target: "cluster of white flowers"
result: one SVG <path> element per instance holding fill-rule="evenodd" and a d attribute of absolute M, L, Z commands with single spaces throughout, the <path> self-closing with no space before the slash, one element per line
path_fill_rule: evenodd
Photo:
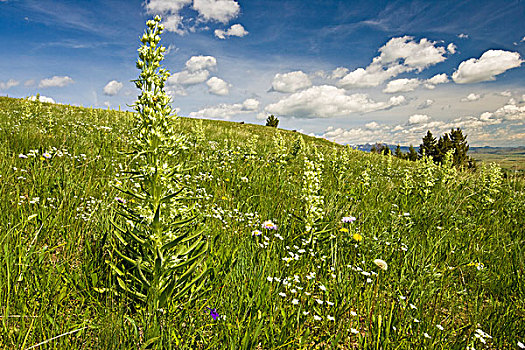
<path fill-rule="evenodd" d="M 305 215 L 306 231 L 310 232 L 313 228 L 315 222 L 323 217 L 324 211 L 324 197 L 320 194 L 321 190 L 322 166 L 322 159 L 312 161 L 305 157 L 304 162 L 304 168 L 302 194 L 302 199 L 305 204 Z"/>

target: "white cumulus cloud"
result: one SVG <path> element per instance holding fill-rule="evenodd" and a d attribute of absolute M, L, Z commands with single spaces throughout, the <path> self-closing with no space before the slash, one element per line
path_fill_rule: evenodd
<path fill-rule="evenodd" d="M 192 31 L 196 28 L 194 19 L 190 18 L 186 18 L 180 13 L 184 8 L 189 7 L 192 3 L 192 7 L 197 13 L 198 19 L 197 23 L 204 23 L 212 21 L 226 24 L 232 19 L 237 17 L 240 12 L 240 6 L 236 1 L 232 0 L 146 0 L 144 4 L 148 14 L 164 16 L 163 24 L 168 31 L 174 32 L 180 35 L 187 33 L 188 29 Z"/>
<path fill-rule="evenodd" d="M 447 74 L 443 73 L 442 74 L 438 74 L 433 76 L 433 77 L 426 80 L 426 83 L 432 85 L 436 85 L 446 83 L 449 81 Z"/>
<path fill-rule="evenodd" d="M 221 96 L 224 96 L 229 94 L 229 89 L 231 85 L 221 79 L 216 77 L 212 77 L 205 83 L 207 84 L 209 93 Z"/>
<path fill-rule="evenodd" d="M 455 44 L 451 43 L 447 46 L 447 51 L 452 54 L 456 53 L 457 47 Z"/>
<path fill-rule="evenodd" d="M 0 80 L 0 90 L 6 90 L 11 88 L 12 87 L 19 85 L 20 83 L 19 81 L 12 79 L 10 79 L 6 82 L 1 82 Z"/>
<path fill-rule="evenodd" d="M 181 35 L 185 33 L 183 22 L 183 17 L 178 13 L 182 8 L 190 4 L 191 4 L 192 0 L 146 0 L 145 5 L 147 12 L 154 15 L 158 14 L 163 16 L 163 23 L 167 31 L 171 31 Z"/>
<path fill-rule="evenodd" d="M 272 85 L 272 90 L 285 93 L 289 93 L 294 92 L 310 87 L 312 84 L 307 74 L 301 71 L 294 71 L 288 73 L 280 74 L 276 74 L 273 80 Z"/>
<path fill-rule="evenodd" d="M 418 79 L 407 79 L 403 78 L 405 79 L 399 79 L 390 81 L 387 85 L 383 92 L 388 93 L 407 92 L 414 91 L 421 83 L 422 82 Z"/>
<path fill-rule="evenodd" d="M 217 62 L 215 57 L 211 56 L 205 56 L 199 55 L 201 56 L 192 56 L 185 64 L 187 70 L 191 72 L 195 72 L 196 71 L 213 69 L 217 66 Z"/>
<path fill-rule="evenodd" d="M 465 97 L 461 99 L 461 102 L 471 102 L 479 100 L 481 97 L 481 95 L 475 93 L 471 93 Z"/>
<path fill-rule="evenodd" d="M 64 87 L 70 84 L 74 83 L 74 80 L 68 76 L 53 76 L 52 78 L 48 78 L 40 80 L 39 86 L 40 88 L 57 87 Z"/>
<path fill-rule="evenodd" d="M 265 112 L 269 114 L 302 118 L 326 118 L 347 116 L 354 113 L 365 113 L 389 108 L 396 105 L 402 104 L 405 100 L 397 96 L 392 98 L 387 102 L 377 102 L 373 100 L 366 94 L 356 94 L 348 95 L 345 90 L 333 86 L 325 85 L 315 86 L 308 89 L 293 94 L 265 107 Z"/>
<path fill-rule="evenodd" d="M 194 0 L 193 7 L 199 14 L 200 17 L 205 21 L 215 21 L 223 23 L 227 23 L 232 19 L 238 16 L 240 10 L 240 6 L 236 1 L 232 0 Z"/>
<path fill-rule="evenodd" d="M 185 69 L 179 72 L 172 73 L 167 82 L 168 91 L 172 94 L 181 95 L 186 95 L 186 91 L 185 88 L 192 85 L 196 85 L 208 81 L 210 74 L 210 70 L 215 70 L 217 63 L 216 58 L 212 56 L 192 56 L 185 64 Z M 211 84 L 217 87 L 217 82 L 212 81 Z"/>
<path fill-rule="evenodd" d="M 117 94 L 122 89 L 123 85 L 122 83 L 115 80 L 111 80 L 113 81 L 108 82 L 104 88 L 103 89 L 104 94 L 109 96 L 113 96 Z"/>
<path fill-rule="evenodd" d="M 428 67 L 444 61 L 447 50 L 435 42 L 422 38 L 419 42 L 415 41 L 413 37 L 406 36 L 391 39 L 383 46 L 379 49 L 380 55 L 374 58 L 371 64 L 365 68 L 358 68 L 344 76 L 338 83 L 338 86 L 348 89 L 353 88 L 378 86 L 385 81 L 402 73 L 413 71 L 419 72 Z"/>
<path fill-rule="evenodd" d="M 458 68 L 452 75 L 453 81 L 459 84 L 474 83 L 485 81 L 495 80 L 495 76 L 501 74 L 510 69 L 518 67 L 524 62 L 520 57 L 519 53 L 501 50 L 487 50 L 479 59 L 473 58 L 461 62 Z"/>
<path fill-rule="evenodd" d="M 220 104 L 216 106 L 208 107 L 202 109 L 196 112 L 191 112 L 190 117 L 200 118 L 215 119 L 221 119 L 228 120 L 238 115 L 255 112 L 259 106 L 259 101 L 251 98 L 246 100 L 242 103 L 232 104 Z"/>
<path fill-rule="evenodd" d="M 220 29 L 216 29 L 214 32 L 215 36 L 219 38 L 220 39 L 226 39 L 226 37 L 234 36 L 237 37 L 243 37 L 249 34 L 241 24 L 233 24 L 229 29 L 225 31 Z"/>
<path fill-rule="evenodd" d="M 422 114 L 415 114 L 411 116 L 410 116 L 408 120 L 408 124 L 418 124 L 427 123 L 429 120 L 430 122 L 430 117 L 428 115 Z"/>

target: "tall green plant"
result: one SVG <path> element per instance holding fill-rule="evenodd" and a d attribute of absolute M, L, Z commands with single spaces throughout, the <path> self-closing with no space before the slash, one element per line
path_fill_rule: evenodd
<path fill-rule="evenodd" d="M 184 204 L 185 189 L 175 180 L 182 171 L 181 157 L 186 147 L 184 140 L 174 129 L 176 115 L 172 115 L 171 100 L 163 89 L 170 73 L 160 65 L 164 57 L 165 48 L 159 44 L 163 26 L 158 15 L 154 20 L 147 21 L 147 28 L 141 39 L 142 45 L 138 50 L 139 54 L 137 66 L 141 71 L 135 83 L 141 92 L 133 107 L 136 111 L 131 145 L 132 149 L 128 156 L 128 176 L 120 189 L 126 198 L 118 198 L 119 204 L 118 212 L 121 224 L 114 223 L 114 237 L 111 254 L 113 259 L 111 264 L 121 291 L 140 305 L 146 306 L 149 315 L 155 317 L 159 310 L 170 306 L 170 301 L 182 303 L 203 287 L 204 279 L 208 271 L 205 260 L 208 244 L 197 223 L 193 208 Z"/>

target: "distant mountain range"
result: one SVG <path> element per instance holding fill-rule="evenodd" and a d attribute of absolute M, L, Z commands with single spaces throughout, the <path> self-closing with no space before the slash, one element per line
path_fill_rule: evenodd
<path fill-rule="evenodd" d="M 525 154 L 525 146 L 515 147 L 493 147 L 489 146 L 477 147 L 470 146 L 469 153 L 474 154 L 478 153 L 491 154 L 511 153 L 516 154 Z M 375 144 L 368 144 L 353 145 L 352 147 L 362 151 L 369 152 Z M 398 145 L 386 144 L 393 153 Z M 409 146 L 400 146 L 401 151 L 405 153 L 409 151 Z M 419 150 L 419 146 L 413 146 L 417 152 Z"/>

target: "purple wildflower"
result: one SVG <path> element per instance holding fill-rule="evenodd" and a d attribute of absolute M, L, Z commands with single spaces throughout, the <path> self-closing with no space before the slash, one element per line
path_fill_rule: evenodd
<path fill-rule="evenodd" d="M 219 315 L 215 308 L 211 308 L 207 307 L 207 308 L 210 312 L 210 316 L 212 317 L 214 321 L 218 319 L 217 318 L 221 315 Z"/>
<path fill-rule="evenodd" d="M 24 154 L 19 154 L 19 158 L 26 159 L 28 158 L 28 156 Z"/>
<path fill-rule="evenodd" d="M 341 221 L 344 223 L 351 223 L 355 221 L 356 219 L 356 218 L 352 216 L 347 216 L 349 217 L 343 217 Z"/>

